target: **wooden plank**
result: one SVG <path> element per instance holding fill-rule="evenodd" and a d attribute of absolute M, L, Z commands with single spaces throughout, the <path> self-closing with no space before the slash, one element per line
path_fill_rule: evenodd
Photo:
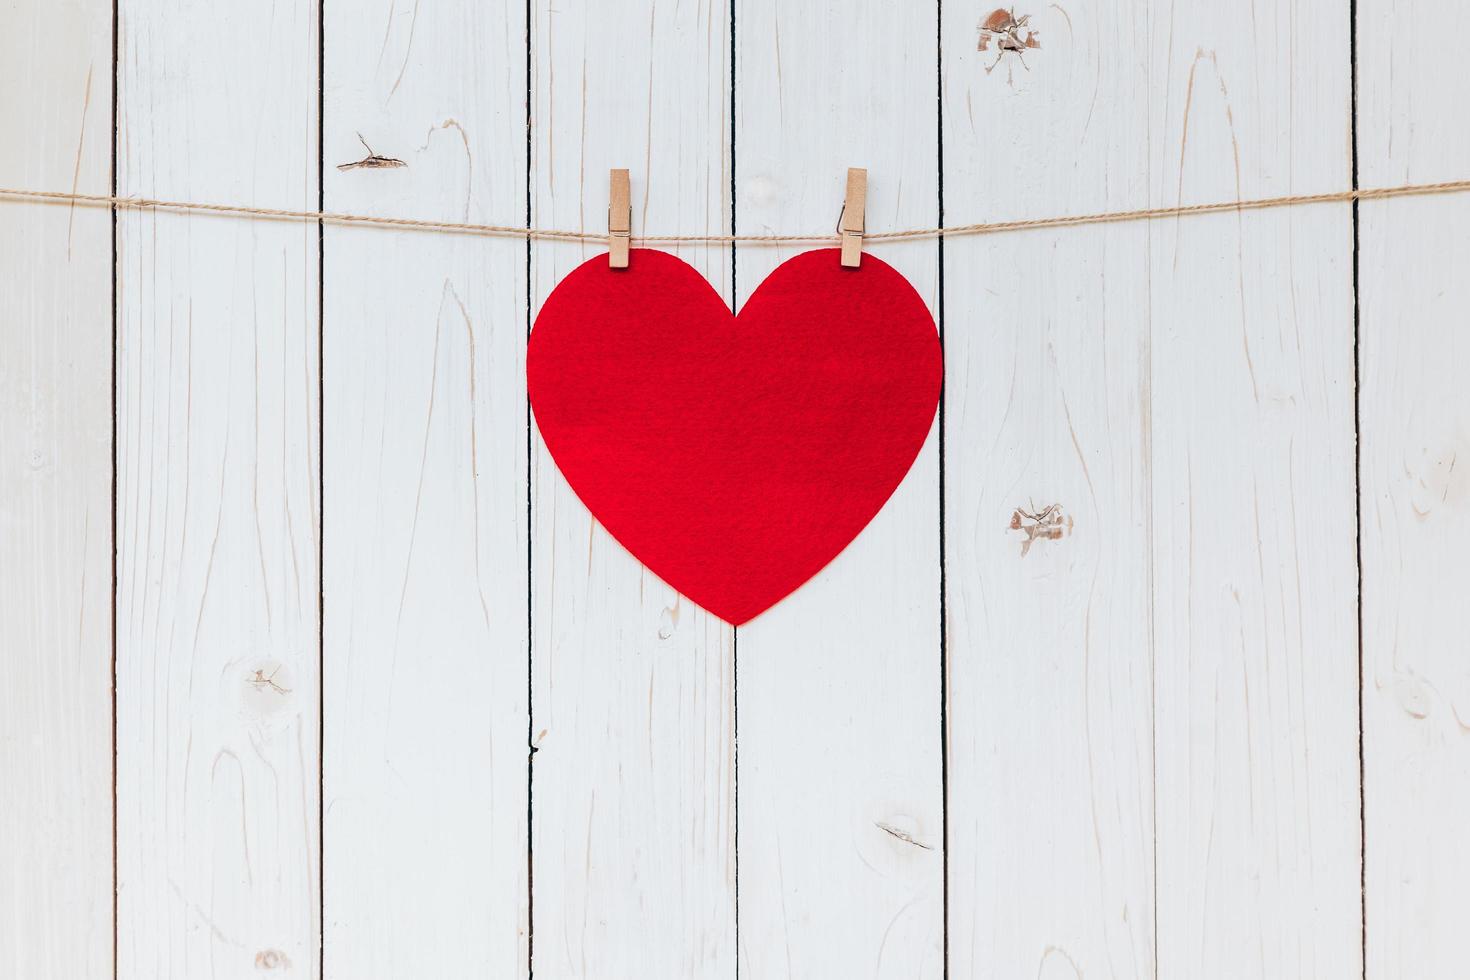
<path fill-rule="evenodd" d="M 944 245 L 946 378 L 945 465 L 949 772 L 949 944 L 951 977 L 1154 977 L 1152 711 L 1150 679 L 1148 227 L 1111 224 L 947 240 Z M 976 9 L 946 4 L 943 27 L 945 212 L 952 222 L 1015 219 L 1136 207 L 1149 198 L 1148 67 L 1137 56 L 1137 16 L 1078 5 L 1015 8 L 1041 47 L 1003 54 L 999 35 L 982 33 Z"/>
<path fill-rule="evenodd" d="M 0 448 L 0 652 L 5 680 L 0 693 L 0 886 L 0 976 L 102 978 L 112 970 L 111 419 L 111 218 L 108 210 L 3 201 L 0 206 Z M 0 11 L 0 149 L 0 185 L 105 194 L 110 184 L 112 63 L 110 4 L 92 3 L 58 6 L 39 0 L 24 0 Z"/>
<path fill-rule="evenodd" d="M 882 511 L 845 552 L 799 591 L 738 630 L 740 976 L 939 977 L 943 958 L 943 817 L 940 709 L 940 569 L 938 441 L 933 433 L 907 477 Z M 867 0 L 858 3 L 739 0 L 736 9 L 736 226 L 742 234 L 836 228 L 849 166 L 867 168 L 867 228 L 934 226 L 938 218 L 937 32 L 934 5 L 917 9 Z M 932 309 L 937 306 L 938 244 L 931 241 L 864 247 L 905 274 Z M 748 247 L 738 251 L 736 294 L 747 298 L 775 265 L 801 248 Z"/>
<path fill-rule="evenodd" d="M 1160 976 L 1222 977 L 1353 976 L 1360 972 L 1360 933 L 1352 347 L 1351 230 L 1349 207 L 1336 205 L 1155 222 L 1148 229 L 1149 419 L 1155 709 L 1158 968 Z M 1349 184 L 1350 63 L 1346 10 L 1312 10 L 1281 0 L 1256 5 L 1251 19 L 1223 7 L 1199 4 L 1151 39 L 1150 162 L 1152 203 L 1179 203 L 1337 190 Z"/>
<path fill-rule="evenodd" d="M 284 967 L 315 977 L 318 959 L 318 290 L 317 227 L 308 223 L 130 211 L 118 219 L 117 618 L 118 975 L 123 978 L 238 976 Z M 318 4 L 295 0 L 267 8 L 212 0 L 123 1 L 119 7 L 119 193 L 306 209 L 317 205 Z"/>
<path fill-rule="evenodd" d="M 955 976 L 1061 969 L 1089 974 L 1223 976 L 1348 975 L 1356 969 L 1357 818 L 1353 658 L 1349 238 L 1341 207 L 1041 233 L 947 248 L 947 322 L 957 323 L 965 278 L 975 314 L 1014 327 L 1012 341 L 948 335 L 949 446 L 956 449 L 946 473 L 950 504 L 951 946 Z M 1346 183 L 1345 131 L 1296 120 L 1342 120 L 1348 85 L 1342 20 L 1302 20 L 1284 3 L 1257 9 L 1259 33 L 1227 11 L 1197 8 L 1167 19 L 1049 8 L 1030 19 L 1041 47 L 1003 56 L 958 14 L 946 27 L 946 208 L 996 219 L 1335 189 Z M 1059 539 L 1026 528 L 1051 503 L 1063 505 Z"/>
<path fill-rule="evenodd" d="M 594 522 L 560 475 L 538 436 L 533 436 L 532 475 L 533 960 L 537 977 L 730 977 L 734 959 L 734 856 L 732 631 L 649 574 Z M 608 170 L 621 166 L 631 170 L 634 235 L 651 228 L 693 233 L 728 233 L 729 8 L 722 2 L 616 4 L 536 0 L 532 25 L 532 219 L 536 226 L 606 228 Z M 532 309 L 536 310 L 559 280 L 584 259 L 606 254 L 606 247 L 537 242 L 532 247 Z M 725 248 L 692 246 L 675 250 L 729 297 L 731 257 Z"/>
<path fill-rule="evenodd" d="M 1366 889 L 1366 974 L 1372 978 L 1463 976 L 1470 961 L 1470 937 L 1464 929 L 1464 882 L 1470 874 L 1470 848 L 1462 824 L 1470 799 L 1470 673 L 1466 667 L 1466 555 L 1470 545 L 1470 498 L 1458 454 L 1470 450 L 1470 355 L 1463 342 L 1470 319 L 1470 286 L 1464 274 L 1470 255 L 1470 197 L 1458 196 L 1362 203 L 1359 218 L 1359 371 L 1360 393 L 1364 794 Z M 1359 179 L 1363 187 L 1464 178 L 1470 158 L 1470 136 L 1462 123 L 1470 79 L 1459 69 L 1470 13 L 1462 4 L 1364 0 L 1357 12 Z M 1405 30 L 1383 32 L 1385 22 L 1405 25 Z"/>
<path fill-rule="evenodd" d="M 323 362 L 324 486 L 324 974 L 329 977 L 515 977 L 527 974 L 527 444 L 524 375 L 526 248 L 513 240 L 330 226 L 325 237 Z M 460 0 L 373 18 L 343 4 L 325 6 L 325 183 L 328 209 L 494 223 L 513 222 L 525 215 L 525 9 Z M 402 165 L 357 166 L 371 152 Z"/>

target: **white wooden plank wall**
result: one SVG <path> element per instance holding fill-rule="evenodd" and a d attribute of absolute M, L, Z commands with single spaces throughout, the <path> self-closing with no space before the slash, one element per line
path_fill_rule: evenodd
<path fill-rule="evenodd" d="M 601 247 L 158 212 L 0 201 L 0 976 L 21 978 L 494 977 L 1443 977 L 1470 971 L 1460 892 L 1470 861 L 1460 817 L 1470 799 L 1470 676 L 1463 651 L 1467 532 L 1463 470 L 1466 199 L 1439 197 L 1262 211 L 869 247 L 906 274 L 935 312 L 946 346 L 946 401 L 913 471 L 869 529 L 809 586 L 736 632 L 643 571 L 584 511 L 539 441 L 525 403 L 524 342 L 536 309 L 564 275 Z M 601 230 L 610 166 L 632 170 L 635 233 L 822 232 L 835 226 L 846 166 L 868 167 L 871 230 L 1470 178 L 1458 45 L 1470 16 L 1446 0 L 1361 0 L 1356 11 L 1283 1 L 1016 5 L 1040 46 L 1005 54 L 979 41 L 988 6 L 740 0 L 252 4 L 19 0 L 0 12 L 0 186 L 107 192 L 147 196 Z M 689 245 L 677 251 L 737 305 L 793 248 Z"/>
<path fill-rule="evenodd" d="M 944 244 L 945 483 L 949 761 L 949 941 L 951 977 L 1154 976 L 1153 798 L 1149 548 L 1148 227 L 1112 225 L 952 240 Z M 1135 41 L 1140 24 L 1118 13 L 1076 5 L 1036 9 L 1027 29 L 1037 31 L 1040 48 L 999 56 L 993 39 L 980 51 L 977 12 L 947 2 L 943 27 L 944 207 L 948 221 L 1000 220 L 1133 207 L 1149 199 L 1147 121 L 1149 66 Z"/>
<path fill-rule="evenodd" d="M 1470 872 L 1470 839 L 1462 830 L 1470 802 L 1470 635 L 1465 570 L 1470 547 L 1470 497 L 1461 450 L 1470 458 L 1470 348 L 1470 286 L 1464 273 L 1470 258 L 1470 199 L 1459 197 L 1361 204 L 1359 227 L 1359 375 L 1360 391 L 1364 790 L 1367 970 L 1370 977 L 1464 976 L 1470 963 L 1463 883 Z M 1363 186 L 1460 178 L 1470 157 L 1470 133 L 1462 123 L 1470 79 L 1459 65 L 1470 16 L 1464 4 L 1359 2 L 1358 177 Z M 1419 26 L 1412 38 L 1405 32 L 1375 30 L 1384 20 Z"/>
<path fill-rule="evenodd" d="M 1268 976 L 1357 971 L 1358 939 L 1353 556 L 1350 225 L 1342 208 L 1022 235 L 947 245 L 948 475 L 951 533 L 951 966 L 1001 962 L 1003 974 L 1066 968 L 1109 975 Z M 957 43 L 946 65 L 946 212 L 996 219 L 1327 190 L 1348 182 L 1346 22 L 1296 19 L 1284 4 L 1257 30 L 1222 9 L 1155 5 L 1131 16 L 1053 8 L 1031 22 L 1043 41 L 1025 65 Z M 1052 504 L 1059 538 L 1027 532 Z M 970 310 L 981 336 L 961 335 L 959 311 Z M 988 154 L 986 138 L 1010 126 L 1015 135 Z M 986 787 L 1020 787 L 1000 801 Z"/>
<path fill-rule="evenodd" d="M 1150 460 L 1154 763 L 1157 971 L 1166 976 L 1272 977 L 1354 975 L 1361 967 L 1357 748 L 1351 223 L 1349 208 L 1328 206 L 1153 223 L 1147 245 Z M 1333 190 L 1350 182 L 1349 26 L 1345 12 L 1272 3 L 1248 20 L 1220 5 L 1200 3 L 1178 11 L 1158 3 L 1159 27 L 1150 31 L 1149 116 L 1151 203 L 1171 204 Z"/>
<path fill-rule="evenodd" d="M 525 974 L 528 946 L 526 845 L 527 573 L 525 378 L 526 252 L 514 242 L 328 226 L 324 240 L 323 319 L 324 520 L 323 793 L 324 974 L 336 978 L 513 976 Z M 337 210 L 488 222 L 514 220 L 525 213 L 526 43 L 523 7 L 466 2 L 388 5 L 371 18 L 351 5 L 326 4 L 324 79 L 325 206 Z M 358 134 L 381 156 L 402 161 L 402 167 L 337 169 L 369 155 Z"/>
<path fill-rule="evenodd" d="M 318 269 L 315 225 L 152 212 L 125 212 L 117 228 L 117 624 L 117 975 L 122 978 L 245 976 L 260 966 L 315 974 L 319 937 L 318 574 Z M 265 9 L 218 0 L 125 1 L 119 5 L 117 153 L 119 194 L 243 201 L 286 207 L 317 206 L 317 12 L 315 3 L 293 0 Z"/>
<path fill-rule="evenodd" d="M 0 977 L 100 978 L 111 975 L 113 934 L 112 871 L 111 481 L 111 216 L 106 210 L 0 202 L 0 679 Z M 112 11 L 98 4 L 25 4 L 0 8 L 0 185 L 107 191 L 111 180 Z"/>

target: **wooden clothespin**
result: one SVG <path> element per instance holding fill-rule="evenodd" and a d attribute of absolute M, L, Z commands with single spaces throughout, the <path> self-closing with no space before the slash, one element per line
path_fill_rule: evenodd
<path fill-rule="evenodd" d="M 841 244 L 841 267 L 856 268 L 860 265 L 865 224 L 867 174 L 865 168 L 849 168 L 847 172 L 846 197 L 839 225 Z"/>
<path fill-rule="evenodd" d="M 610 174 L 610 185 L 608 221 L 609 266 L 614 269 L 624 269 L 628 268 L 631 236 L 631 203 L 629 173 L 628 169 L 611 169 Z"/>

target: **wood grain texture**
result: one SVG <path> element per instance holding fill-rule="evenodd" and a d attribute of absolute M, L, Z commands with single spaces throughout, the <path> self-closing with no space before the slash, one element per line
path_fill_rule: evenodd
<path fill-rule="evenodd" d="M 318 296 L 317 229 L 310 224 L 129 212 L 118 218 L 117 617 L 118 976 L 125 978 L 251 977 L 267 967 L 315 977 L 318 955 Z M 222 2 L 123 2 L 119 9 L 118 193 L 315 207 L 317 199 L 317 3 L 298 0 L 266 8 Z"/>
<path fill-rule="evenodd" d="M 938 439 L 932 432 L 912 469 L 884 508 L 848 549 L 800 590 L 738 630 L 740 977 L 805 976 L 938 977 L 943 965 L 943 806 L 941 777 Z M 848 166 L 868 168 L 867 227 L 902 228 L 938 223 L 938 123 L 936 112 L 937 7 L 863 2 L 780 3 L 775 0 L 738 0 L 736 7 L 736 226 L 742 234 L 837 226 Z M 938 245 L 929 241 L 866 247 L 906 275 L 932 310 L 937 306 Z M 737 252 L 737 297 L 747 298 L 771 269 L 798 249 L 746 248 Z"/>
<path fill-rule="evenodd" d="M 331 978 L 516 976 L 527 974 L 527 493 L 524 353 L 527 258 L 522 242 L 333 226 L 325 234 L 323 359 L 324 489 L 324 974 Z M 525 213 L 525 8 L 457 2 L 427 6 L 393 4 L 369 17 L 351 6 L 326 5 L 325 91 L 326 208 L 496 223 Z M 337 169 L 369 156 L 359 134 L 377 155 L 402 165 Z"/>
<path fill-rule="evenodd" d="M 1372 979 L 1461 975 L 1470 969 L 1470 937 L 1464 927 L 1464 882 L 1470 874 L 1470 843 L 1462 827 L 1470 799 L 1470 660 L 1467 656 L 1467 555 L 1470 551 L 1470 488 L 1459 452 L 1470 454 L 1470 354 L 1464 343 L 1470 320 L 1470 283 L 1466 283 L 1470 197 L 1363 203 L 1359 219 L 1359 318 L 1365 855 L 1366 859 L 1366 974 Z M 1362 185 L 1464 176 L 1470 157 L 1470 138 L 1463 121 L 1470 80 L 1460 68 L 1470 13 L 1462 4 L 1368 0 L 1357 7 L 1359 180 Z M 1381 31 L 1384 21 L 1416 26 L 1413 31 Z"/>
<path fill-rule="evenodd" d="M 949 763 L 949 946 L 951 977 L 1154 977 L 1154 952 L 1150 553 L 1148 226 L 1114 225 L 951 240 L 944 243 L 946 376 L 945 477 Z M 1148 77 L 1132 45 L 1138 25 L 1130 15 L 1078 5 L 1018 8 L 1041 47 L 1002 54 L 993 35 L 983 51 L 977 11 L 946 3 L 943 36 L 945 213 L 958 221 L 1001 220 L 1136 207 L 1149 198 Z"/>
<path fill-rule="evenodd" d="M 0 677 L 0 971 L 4 977 L 103 978 L 112 970 L 111 419 L 111 216 L 106 210 L 4 202 L 0 209 Z M 106 194 L 111 179 L 111 5 L 26 0 L 0 9 L 0 143 L 0 184 Z"/>
<path fill-rule="evenodd" d="M 867 247 L 902 270 L 944 321 L 945 421 L 890 504 L 845 554 L 796 594 L 736 633 L 670 591 L 596 526 L 527 424 L 523 345 L 529 320 L 564 274 L 602 248 L 334 227 L 313 224 L 126 211 L 113 227 L 107 210 L 0 203 L 0 976 L 69 978 L 332 977 L 939 977 L 1012 977 L 1434 977 L 1463 975 L 1470 960 L 1460 898 L 1470 853 L 1457 821 L 1470 804 L 1470 673 L 1464 664 L 1467 434 L 1464 198 L 1364 203 L 1358 226 L 1359 492 L 1354 491 L 1353 225 L 1347 204 Z M 631 169 L 635 231 L 772 233 L 835 226 L 847 166 L 868 168 L 871 229 L 958 223 L 1342 189 L 1350 181 L 1352 56 L 1347 10 L 1287 1 L 1017 5 L 1019 53 L 980 31 L 987 8 L 932 4 L 537 0 L 532 5 L 121 0 L 115 80 L 111 4 L 20 0 L 0 12 L 0 185 L 104 192 L 116 149 L 119 193 L 315 209 L 322 166 L 332 210 L 600 229 L 610 167 Z M 1357 138 L 1362 186 L 1463 178 L 1470 154 L 1459 53 L 1470 15 L 1443 0 L 1359 0 Z M 690 246 L 677 250 L 734 303 L 795 249 Z M 112 740 L 111 577 L 116 572 L 116 741 Z M 1358 698 L 1362 696 L 1365 833 L 1359 822 Z M 1361 673 L 1354 542 L 1361 534 Z"/>
<path fill-rule="evenodd" d="M 532 651 L 534 970 L 541 977 L 730 977 L 734 969 L 735 910 L 732 631 L 647 572 L 591 518 L 556 469 L 539 436 L 532 437 Z M 610 4 L 537 0 L 532 21 L 532 222 L 539 226 L 606 227 L 609 169 L 626 166 L 631 172 L 634 233 L 655 227 L 712 233 L 729 231 L 729 9 L 723 2 Z M 538 242 L 531 247 L 533 312 L 566 273 L 604 248 Z M 731 294 L 729 250 L 696 245 L 676 250 L 727 297 Z"/>
<path fill-rule="evenodd" d="M 1157 906 L 1158 974 L 1203 977 L 1353 976 L 1359 972 L 1361 943 L 1357 719 L 1351 244 L 1350 206 L 1331 205 L 1152 223 L 1148 241 L 1151 465 Z M 1153 77 L 1149 124 L 1153 204 L 1329 191 L 1348 185 L 1351 98 L 1346 14 L 1275 2 L 1255 5 L 1253 20 L 1216 5 L 1197 5 L 1161 21 L 1149 44 Z"/>
<path fill-rule="evenodd" d="M 955 973 L 1236 976 L 1347 975 L 1357 970 L 1357 845 L 1353 599 L 1350 227 L 1343 207 L 1204 218 L 947 245 L 951 538 L 951 946 Z M 1051 7 L 1031 19 L 1042 45 L 1019 56 L 977 51 L 980 24 L 946 24 L 946 117 L 947 209 L 997 219 L 1334 189 L 1346 183 L 1346 37 L 1342 20 L 1308 19 L 1285 3 L 1257 7 L 1255 27 L 1226 11 L 1141 4 L 1122 13 Z M 1012 341 L 957 336 L 968 255 L 982 271 L 969 300 L 977 316 L 993 311 Z M 1062 504 L 1056 538 L 1027 528 L 1048 504 Z M 999 804 L 985 786 L 1023 787 Z"/>

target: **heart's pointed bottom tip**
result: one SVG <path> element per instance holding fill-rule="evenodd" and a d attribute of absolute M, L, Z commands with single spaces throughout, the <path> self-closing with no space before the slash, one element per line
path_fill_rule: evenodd
<path fill-rule="evenodd" d="M 704 607 L 709 613 L 733 627 L 742 627 L 757 617 L 770 606 L 754 611 L 721 611 Z"/>
<path fill-rule="evenodd" d="M 748 604 L 733 607 L 727 604 L 705 604 L 692 597 L 685 595 L 684 597 L 711 615 L 733 627 L 742 627 L 757 618 L 778 604 L 785 597 L 758 605 Z"/>

